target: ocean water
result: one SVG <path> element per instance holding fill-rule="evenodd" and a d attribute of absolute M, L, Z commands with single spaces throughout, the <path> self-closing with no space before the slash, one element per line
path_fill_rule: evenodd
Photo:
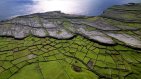
<path fill-rule="evenodd" d="M 30 14 L 35 13 L 40 13 L 50 11 L 61 11 L 65 13 L 72 14 L 85 15 L 92 16 L 96 16 L 100 15 L 103 11 L 110 7 L 114 5 L 118 5 L 130 3 L 141 3 L 141 0 L 0 0 L 0 20 L 3 20 L 17 16 Z"/>

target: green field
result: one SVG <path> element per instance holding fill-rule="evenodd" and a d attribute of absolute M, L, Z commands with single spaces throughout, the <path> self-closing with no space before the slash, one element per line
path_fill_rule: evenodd
<path fill-rule="evenodd" d="M 48 37 L 44 38 L 39 38 L 32 36 L 30 36 L 22 40 L 17 40 L 13 38 L 1 37 L 0 38 L 0 79 L 91 79 L 106 78 L 110 78 L 117 79 L 122 78 L 129 79 L 133 77 L 138 78 L 140 78 L 140 75 L 138 75 L 141 71 L 140 67 L 141 67 L 140 63 L 141 61 L 141 51 L 123 46 L 121 45 L 109 46 L 105 45 L 101 45 L 98 43 L 91 41 L 80 36 L 75 36 L 74 38 L 66 40 L 60 40 Z"/>

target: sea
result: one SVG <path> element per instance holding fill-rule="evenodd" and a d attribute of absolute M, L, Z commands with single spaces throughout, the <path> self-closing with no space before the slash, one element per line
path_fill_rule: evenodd
<path fill-rule="evenodd" d="M 36 13 L 41 13 L 51 11 L 60 11 L 64 13 L 71 14 L 83 15 L 92 16 L 97 16 L 103 13 L 103 11 L 112 6 L 116 5 L 120 5 L 130 3 L 141 3 L 141 0 L 0 0 L 0 20 L 3 20 L 11 18 L 18 16 L 26 15 Z"/>

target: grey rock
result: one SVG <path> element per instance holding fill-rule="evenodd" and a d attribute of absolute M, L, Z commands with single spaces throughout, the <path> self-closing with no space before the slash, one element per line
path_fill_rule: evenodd
<path fill-rule="evenodd" d="M 114 33 L 107 33 L 108 35 L 114 38 L 119 40 L 120 41 L 124 42 L 125 44 L 130 46 L 133 47 L 137 48 L 141 48 L 141 41 L 139 40 L 140 39 L 136 37 L 136 38 L 132 36 L 125 34 L 120 34 L 116 33 L 118 34 Z"/>
<path fill-rule="evenodd" d="M 101 30 L 108 30 L 106 31 L 111 30 L 121 30 L 119 28 L 112 26 L 102 21 L 97 21 L 95 22 L 81 22 L 83 23 L 90 26 L 94 27 Z"/>
<path fill-rule="evenodd" d="M 31 33 L 36 36 L 39 37 L 46 37 L 47 35 L 47 33 L 46 29 L 40 28 L 32 28 Z"/>
<path fill-rule="evenodd" d="M 49 34 L 49 36 L 59 39 L 67 39 L 72 37 L 75 36 L 71 33 L 62 28 L 57 28 L 55 29 L 47 29 L 47 30 Z"/>
<path fill-rule="evenodd" d="M 90 39 L 103 43 L 108 44 L 115 44 L 115 43 L 112 39 L 101 32 L 99 31 L 87 31 L 82 28 L 81 28 L 77 30 L 79 31 L 78 32 L 82 35 L 84 35 L 84 36 L 89 38 Z"/>
<path fill-rule="evenodd" d="M 16 38 L 22 38 L 26 37 L 29 33 L 30 29 L 30 27 L 22 26 L 24 25 L 11 24 L 7 24 L 0 27 L 1 28 L 0 31 L 0 35 L 5 36 L 12 36 Z"/>
<path fill-rule="evenodd" d="M 91 58 L 87 63 L 87 66 L 91 69 L 95 68 L 94 67 L 94 63 Z"/>
<path fill-rule="evenodd" d="M 32 59 L 37 57 L 37 55 L 31 54 L 30 53 L 27 57 L 28 59 Z"/>
<path fill-rule="evenodd" d="M 57 27 L 54 23 L 50 22 L 48 23 L 44 21 L 43 26 L 44 27 L 48 29 L 53 28 L 57 28 Z"/>
<path fill-rule="evenodd" d="M 122 30 L 138 30 L 140 28 L 135 27 L 137 28 L 134 27 L 124 26 L 115 26 L 121 29 Z"/>
<path fill-rule="evenodd" d="M 27 36 L 32 34 L 33 35 L 39 37 L 48 37 L 46 36 L 53 37 L 59 39 L 68 39 L 73 37 L 73 36 L 78 34 L 87 38 L 101 43 L 108 44 L 117 44 L 120 42 L 113 40 L 116 39 L 122 42 L 126 45 L 136 48 L 140 48 L 141 50 L 141 38 L 133 37 L 135 36 L 127 35 L 126 32 L 122 32 L 126 30 L 139 34 L 140 32 L 140 28 L 134 27 L 125 26 L 119 25 L 114 26 L 105 21 L 107 19 L 101 19 L 102 17 L 101 18 L 94 21 L 88 21 L 88 19 L 89 17 L 79 15 L 75 15 L 65 14 L 58 11 L 53 12 L 39 13 L 29 15 L 21 16 L 11 19 L 6 21 L 0 22 L 0 36 L 11 36 L 15 38 L 21 39 L 26 37 Z M 69 22 L 65 24 L 64 24 L 65 22 Z M 89 29 L 91 30 L 88 30 Z"/>

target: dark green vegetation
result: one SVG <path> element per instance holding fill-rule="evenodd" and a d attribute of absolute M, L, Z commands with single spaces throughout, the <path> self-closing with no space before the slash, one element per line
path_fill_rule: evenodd
<path fill-rule="evenodd" d="M 100 79 L 98 78 L 107 79 L 141 79 L 141 22 L 140 18 L 136 17 L 135 14 L 140 13 L 140 4 L 131 5 L 115 6 L 105 11 L 103 15 L 98 17 L 89 17 L 70 15 L 65 14 L 58 12 L 52 12 L 40 14 L 36 14 L 18 17 L 4 22 L 0 22 L 0 36 L 1 34 L 0 41 L 0 79 Z M 128 11 L 132 12 L 127 15 Z M 128 10 L 127 6 L 131 9 Z M 141 17 L 140 14 L 137 16 Z"/>

